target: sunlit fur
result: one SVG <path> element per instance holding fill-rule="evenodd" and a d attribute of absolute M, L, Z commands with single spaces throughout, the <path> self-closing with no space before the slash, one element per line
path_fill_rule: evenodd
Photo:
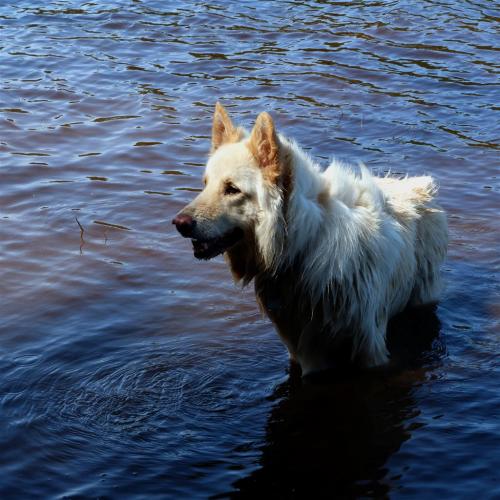
<path fill-rule="evenodd" d="M 218 105 L 213 123 L 217 123 L 217 113 L 223 113 L 226 127 L 214 132 L 217 136 L 205 171 L 206 187 L 183 211 L 197 220 L 195 238 L 212 238 L 221 236 L 236 226 L 244 230 L 245 237 L 225 253 L 236 281 L 247 284 L 254 279 L 257 301 L 274 323 L 292 358 L 300 364 L 304 374 L 332 367 L 348 346 L 348 357 L 355 363 L 367 367 L 385 364 L 388 360 L 385 338 L 388 319 L 408 306 L 432 303 L 438 300 L 441 286 L 439 268 L 445 256 L 447 243 L 446 215 L 433 201 L 437 189 L 432 177 L 408 177 L 401 179 L 373 176 L 363 165 L 355 169 L 335 161 L 324 171 L 294 142 L 275 132 L 272 120 L 267 113 L 260 115 L 251 133 L 233 127 L 222 107 Z M 223 187 L 229 181 L 243 191 L 240 196 L 225 196 Z"/>

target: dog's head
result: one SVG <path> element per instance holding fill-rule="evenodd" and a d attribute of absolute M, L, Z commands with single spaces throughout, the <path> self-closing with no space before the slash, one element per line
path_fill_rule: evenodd
<path fill-rule="evenodd" d="M 195 257 L 199 259 L 210 259 L 230 249 L 247 238 L 252 238 L 260 249 L 264 261 L 268 260 L 271 247 L 276 247 L 276 220 L 281 213 L 282 193 L 280 150 L 279 140 L 272 119 L 268 113 L 260 113 L 250 135 L 244 129 L 234 126 L 222 105 L 217 102 L 213 119 L 211 152 L 203 178 L 204 189 L 197 197 L 177 214 L 173 221 L 181 235 L 192 240 Z"/>

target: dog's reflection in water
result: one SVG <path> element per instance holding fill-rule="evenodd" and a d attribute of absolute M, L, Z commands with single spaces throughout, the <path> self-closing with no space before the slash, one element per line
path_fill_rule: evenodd
<path fill-rule="evenodd" d="M 411 435 L 407 421 L 419 414 L 418 404 L 412 395 L 415 386 L 424 382 L 428 371 L 438 365 L 442 349 L 439 333 L 439 321 L 433 309 L 407 311 L 393 320 L 388 331 L 393 362 L 391 367 L 383 371 L 347 372 L 343 368 L 329 373 L 301 379 L 299 369 L 291 366 L 289 379 L 277 388 L 273 396 L 277 402 L 269 417 L 266 432 L 266 441 L 263 447 L 258 469 L 249 476 L 236 482 L 231 497 L 258 498 L 258 495 L 267 495 L 271 498 L 323 498 L 386 497 L 397 480 L 391 478 L 385 467 L 387 461 Z"/>

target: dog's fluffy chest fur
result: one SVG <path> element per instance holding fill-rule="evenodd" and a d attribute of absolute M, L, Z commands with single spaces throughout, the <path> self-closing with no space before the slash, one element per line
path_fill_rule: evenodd
<path fill-rule="evenodd" d="M 304 373 L 326 369 L 342 364 L 350 360 L 353 346 L 352 325 L 345 324 L 340 319 L 344 305 L 345 297 L 341 297 L 339 293 L 331 293 L 315 306 L 302 294 L 301 283 L 297 280 L 293 268 L 288 271 L 278 276 L 267 276 L 259 275 L 255 280 L 255 291 L 257 300 L 262 311 L 271 319 L 288 350 L 291 359 L 300 364 Z"/>

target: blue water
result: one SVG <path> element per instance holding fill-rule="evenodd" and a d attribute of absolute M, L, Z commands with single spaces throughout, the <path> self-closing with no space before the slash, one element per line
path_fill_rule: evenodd
<path fill-rule="evenodd" d="M 0 3 L 0 418 L 0 498 L 255 498 L 265 494 L 277 497 L 500 498 L 499 285 L 500 243 L 498 26 L 500 10 L 495 2 L 453 1 L 266 2 L 74 1 L 25 1 Z M 399 370 L 376 374 L 341 374 L 305 382 L 289 365 L 286 352 L 268 320 L 260 315 L 251 290 L 236 289 L 221 257 L 209 263 L 194 261 L 189 244 L 174 233 L 170 218 L 199 191 L 208 148 L 214 101 L 222 100 L 236 122 L 250 127 L 258 111 L 271 111 L 279 130 L 294 138 L 325 166 L 333 155 L 350 162 L 362 161 L 375 171 L 433 175 L 440 183 L 440 202 L 448 212 L 451 236 L 449 257 L 442 271 L 448 287 L 436 311 L 417 312 L 392 324 L 393 356 L 400 359 Z"/>

